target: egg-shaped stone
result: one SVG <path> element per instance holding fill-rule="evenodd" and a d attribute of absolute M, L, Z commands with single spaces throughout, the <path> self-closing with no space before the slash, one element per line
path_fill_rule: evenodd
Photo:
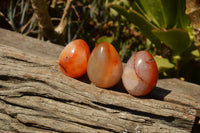
<path fill-rule="evenodd" d="M 131 95 L 136 96 L 144 96 L 148 94 L 155 88 L 158 78 L 158 70 L 157 65 L 153 57 L 149 52 L 145 51 L 140 51 L 131 56 L 124 68 L 122 77 L 122 81 L 125 88 Z"/>
<path fill-rule="evenodd" d="M 102 88 L 108 88 L 113 86 L 119 82 L 120 81 L 123 69 L 122 68 L 122 63 L 119 55 L 115 48 L 114 49 L 113 45 L 107 42 L 101 42 L 103 43 L 99 43 L 93 50 L 91 54 L 88 62 L 87 73 L 90 81 L 95 85 Z"/>
<path fill-rule="evenodd" d="M 61 53 L 59 57 L 59 66 L 62 72 L 66 75 L 73 78 L 77 78 L 80 77 L 86 73 L 87 69 L 87 65 L 90 54 L 90 50 L 87 43 L 83 40 L 82 39 L 78 39 L 71 42 L 67 45 L 66 46 Z"/>

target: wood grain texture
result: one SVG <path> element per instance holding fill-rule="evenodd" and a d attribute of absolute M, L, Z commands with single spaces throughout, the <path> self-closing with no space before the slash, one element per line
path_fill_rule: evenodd
<path fill-rule="evenodd" d="M 66 76 L 60 72 L 58 65 L 58 56 L 63 47 L 51 44 L 17 34 L 6 30 L 0 29 L 0 132 L 6 131 L 15 132 L 59 132 L 63 133 L 68 132 L 150 132 L 175 132 L 186 133 L 191 131 L 196 116 L 199 109 L 199 86 L 175 79 L 159 80 L 157 87 L 149 96 L 141 98 L 137 98 L 130 95 L 123 91 L 123 86 L 119 84 L 113 88 L 107 89 L 103 89 L 96 87 L 89 82 L 86 76 L 79 79 L 73 79 Z M 187 87 L 191 90 L 195 90 L 197 92 L 188 94 Z"/>

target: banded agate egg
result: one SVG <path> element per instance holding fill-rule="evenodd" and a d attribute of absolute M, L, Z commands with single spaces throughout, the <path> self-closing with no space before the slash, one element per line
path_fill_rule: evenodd
<path fill-rule="evenodd" d="M 156 85 L 158 78 L 158 70 L 157 65 L 153 57 L 149 52 L 145 51 L 139 51 L 130 57 L 130 58 L 125 66 L 122 77 L 122 81 L 125 88 L 131 95 L 136 96 L 144 96 L 148 94 L 153 90 Z"/>
<path fill-rule="evenodd" d="M 86 73 L 87 69 L 87 65 L 90 54 L 90 50 L 87 43 L 83 40 L 82 39 L 78 39 L 71 42 L 67 45 L 66 46 L 61 53 L 59 57 L 59 66 L 61 70 L 65 75 L 73 78 L 77 78 L 80 77 Z"/>
<path fill-rule="evenodd" d="M 121 60 L 119 55 L 115 48 L 114 49 L 113 45 L 107 42 L 103 42 L 99 44 L 93 49 L 88 62 L 87 73 L 90 81 L 95 85 L 102 88 L 108 88 L 113 86 L 119 82 L 121 78 L 122 72 L 123 71 L 122 66 Z"/>

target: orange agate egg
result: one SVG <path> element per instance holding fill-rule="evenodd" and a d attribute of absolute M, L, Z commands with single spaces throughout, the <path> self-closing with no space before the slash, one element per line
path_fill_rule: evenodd
<path fill-rule="evenodd" d="M 90 54 L 90 50 L 87 44 L 84 40 L 80 39 L 78 39 L 71 42 L 67 45 L 66 46 L 61 53 L 59 59 L 59 66 L 62 72 L 66 75 L 73 78 L 77 78 L 80 77 L 86 73 L 87 69 L 87 65 Z"/>
<path fill-rule="evenodd" d="M 87 73 L 90 80 L 93 84 L 99 87 L 104 88 L 108 88 L 113 86 L 118 83 L 121 78 L 122 72 L 122 65 L 120 57 L 117 51 L 116 50 L 110 43 L 106 42 L 101 42 L 103 43 L 98 44 L 93 50 L 91 54 L 88 62 Z"/>
<path fill-rule="evenodd" d="M 154 59 L 150 53 L 146 51 L 140 51 L 131 56 L 126 65 L 123 72 L 122 79 L 124 86 L 129 93 L 134 96 L 144 96 L 151 92 L 154 88 L 156 85 L 158 78 L 158 70 L 156 62 L 155 63 Z"/>

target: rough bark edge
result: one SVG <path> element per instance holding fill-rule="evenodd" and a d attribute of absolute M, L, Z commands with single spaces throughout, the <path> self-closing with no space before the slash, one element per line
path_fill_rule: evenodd
<path fill-rule="evenodd" d="M 189 18 L 193 27 L 194 40 L 194 44 L 197 48 L 199 52 L 200 55 L 200 16 L 199 18 L 200 14 L 200 0 L 186 0 L 186 16 L 187 14 Z"/>

